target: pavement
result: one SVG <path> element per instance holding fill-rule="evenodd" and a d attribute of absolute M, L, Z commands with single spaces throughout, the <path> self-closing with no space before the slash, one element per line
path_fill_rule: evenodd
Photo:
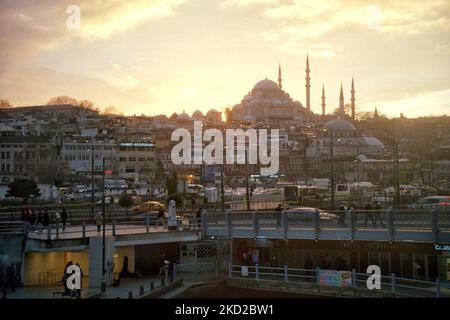
<path fill-rule="evenodd" d="M 106 299 L 128 299 L 130 290 L 132 293 L 132 298 L 138 298 L 140 291 L 140 287 L 144 286 L 144 292 L 150 291 L 151 283 L 153 280 L 155 289 L 161 286 L 161 282 L 160 277 L 156 276 L 151 277 L 146 277 L 123 279 L 122 278 L 120 286 L 116 287 L 107 287 L 105 294 L 99 298 Z M 63 296 L 60 294 L 53 294 L 55 293 L 64 291 L 62 285 L 58 286 L 40 286 L 20 287 L 16 288 L 15 293 L 8 289 L 7 296 L 8 299 L 71 299 L 68 297 Z M 83 288 L 81 298 L 87 298 L 93 295 L 100 293 L 100 288 Z M 88 277 L 83 278 L 83 283 L 88 283 Z"/>
<path fill-rule="evenodd" d="M 51 237 L 52 240 L 59 239 L 77 239 L 82 238 L 83 234 L 83 228 L 81 225 L 79 225 L 66 227 L 65 231 L 59 230 L 58 236 L 56 235 L 56 231 L 53 227 Z M 121 235 L 144 234 L 148 232 L 146 226 L 142 226 L 130 224 L 117 224 L 115 235 Z M 102 228 L 98 233 L 96 225 L 86 225 L 85 229 L 85 233 L 86 237 L 97 237 L 102 234 Z M 32 239 L 43 240 L 47 240 L 48 237 L 46 228 L 44 228 L 42 232 L 34 231 L 28 233 L 28 237 Z M 168 232 L 168 230 L 163 226 L 149 226 L 149 233 L 153 233 Z M 113 234 L 112 225 L 106 225 L 105 232 L 106 236 L 110 236 Z"/>

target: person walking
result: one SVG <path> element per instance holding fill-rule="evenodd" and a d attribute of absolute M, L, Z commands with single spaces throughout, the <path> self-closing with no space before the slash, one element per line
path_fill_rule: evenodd
<path fill-rule="evenodd" d="M 37 218 L 37 227 L 38 233 L 41 233 L 42 232 L 43 220 L 43 215 L 42 210 L 39 210 Z"/>
<path fill-rule="evenodd" d="M 382 217 L 382 208 L 380 202 L 377 202 L 374 208 L 375 209 L 374 218 L 374 227 L 376 224 L 379 220 L 381 228 L 382 227 L 384 227 L 384 225 Z"/>
<path fill-rule="evenodd" d="M 15 292 L 15 285 L 16 281 L 15 270 L 13 264 L 11 264 L 7 267 L 6 274 L 7 284 L 5 285 L 10 288 L 12 292 Z"/>
<path fill-rule="evenodd" d="M 166 262 L 165 264 L 166 259 L 164 253 L 162 256 L 161 254 L 159 265 L 160 268 L 159 273 L 161 281 L 161 286 L 164 286 L 165 282 L 165 270 Z"/>
<path fill-rule="evenodd" d="M 281 226 L 281 215 L 284 209 L 283 204 L 281 203 L 279 203 L 275 210 L 277 212 L 276 215 L 277 224 L 277 228 L 278 230 Z"/>
<path fill-rule="evenodd" d="M 157 220 L 156 227 L 159 227 L 160 222 L 164 227 L 164 217 L 165 211 L 163 206 L 160 206 L 158 210 L 158 215 Z"/>
<path fill-rule="evenodd" d="M 373 208 L 371 202 L 368 202 L 368 203 L 365 208 L 365 218 L 364 225 L 366 228 L 369 220 L 371 220 L 372 221 L 372 225 L 374 225 L 374 221 L 373 212 L 372 213 Z"/>
<path fill-rule="evenodd" d="M 197 228 L 199 229 L 201 228 L 201 224 L 203 209 L 201 206 L 197 211 L 196 214 Z"/>
<path fill-rule="evenodd" d="M 7 269 L 6 265 L 7 261 L 6 257 L 0 255 L 0 286 L 2 290 L 2 298 L 5 299 L 7 298 Z"/>
<path fill-rule="evenodd" d="M 99 211 L 96 215 L 95 218 L 95 220 L 97 228 L 97 233 L 100 233 L 102 224 L 103 224 L 103 217 L 102 212 Z"/>
<path fill-rule="evenodd" d="M 65 208 L 64 207 L 61 213 L 62 229 L 63 233 L 65 231 L 67 219 L 67 212 Z"/>
<path fill-rule="evenodd" d="M 78 264 L 80 263 L 76 263 L 76 267 L 77 265 L 80 271 L 80 285 L 79 289 L 76 289 L 76 294 L 77 298 L 81 298 L 82 285 L 83 275 L 84 277 L 83 271 L 80 265 Z"/>
<path fill-rule="evenodd" d="M 58 236 L 59 226 L 61 222 L 61 215 L 58 210 L 57 212 L 56 210 L 55 214 L 55 218 L 56 230 Z"/>

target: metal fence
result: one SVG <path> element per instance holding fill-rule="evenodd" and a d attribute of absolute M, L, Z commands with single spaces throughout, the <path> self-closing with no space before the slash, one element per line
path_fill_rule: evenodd
<path fill-rule="evenodd" d="M 213 236 L 223 234 L 214 234 L 221 230 L 225 229 L 227 235 L 231 236 L 232 231 L 247 229 L 255 236 L 261 231 L 276 231 L 282 236 L 287 237 L 290 231 L 313 230 L 318 238 L 320 231 L 335 230 L 349 231 L 353 239 L 360 236 L 356 231 L 384 231 L 390 241 L 394 240 L 396 231 L 428 231 L 433 234 L 433 240 L 438 242 L 440 234 L 448 235 L 450 231 L 450 210 L 414 210 L 410 209 L 396 210 L 391 209 L 385 210 L 373 210 L 323 211 L 313 209 L 309 212 L 269 211 L 230 211 L 223 213 L 208 212 L 204 217 L 204 234 Z"/>
<path fill-rule="evenodd" d="M 339 272 L 335 270 L 324 270 L 319 268 L 313 269 L 305 269 L 282 267 L 262 267 L 258 265 L 253 266 L 229 265 L 229 272 L 228 277 L 231 279 L 251 279 L 256 281 L 267 280 L 281 282 L 287 284 L 302 284 L 318 293 L 323 289 L 339 289 L 343 293 L 348 293 L 352 295 L 364 295 L 372 293 L 384 296 L 401 297 L 450 297 L 450 284 L 443 284 L 438 280 L 431 282 L 397 277 L 394 273 L 389 276 L 380 275 L 380 289 L 369 289 L 367 283 L 370 274 L 358 273 L 354 270 L 350 272 L 345 272 L 349 277 L 347 283 L 343 282 L 335 286 L 324 284 L 324 279 L 320 277 L 324 275 L 324 271 Z"/>

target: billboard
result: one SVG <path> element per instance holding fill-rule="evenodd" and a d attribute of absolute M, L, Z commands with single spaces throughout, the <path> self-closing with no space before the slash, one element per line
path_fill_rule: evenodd
<path fill-rule="evenodd" d="M 351 287 L 352 285 L 352 279 L 351 272 L 349 271 L 326 270 L 325 270 L 319 270 L 320 285 L 326 286 L 343 287 Z"/>

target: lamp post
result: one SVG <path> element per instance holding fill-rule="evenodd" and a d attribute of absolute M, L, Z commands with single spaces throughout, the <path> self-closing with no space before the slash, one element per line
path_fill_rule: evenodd
<path fill-rule="evenodd" d="M 226 150 L 226 146 L 224 146 L 223 149 L 223 154 L 221 168 L 221 211 L 224 212 L 225 212 L 225 207 L 224 188 L 224 174 L 225 166 Z"/>
<path fill-rule="evenodd" d="M 335 209 L 335 194 L 334 175 L 334 159 L 333 136 L 333 132 L 332 128 L 329 128 L 324 131 L 329 131 L 330 143 L 330 174 L 331 194 L 331 209 Z"/>
<path fill-rule="evenodd" d="M 394 203 L 396 208 L 399 208 L 400 202 L 400 192 L 399 171 L 399 160 L 398 147 L 398 143 L 396 139 L 395 122 L 395 117 L 393 117 L 393 146 L 394 166 L 394 176 L 395 196 L 395 201 Z"/>
<path fill-rule="evenodd" d="M 102 225 L 103 229 L 102 242 L 102 280 L 101 287 L 103 291 L 106 286 L 106 281 L 105 277 L 106 273 L 105 249 L 106 235 L 106 224 L 105 217 L 106 213 L 105 202 L 105 159 L 103 156 L 102 165 Z"/>
<path fill-rule="evenodd" d="M 95 204 L 94 195 L 94 185 L 95 179 L 94 172 L 95 168 L 94 159 L 94 138 L 92 138 L 91 141 L 91 216 L 94 217 L 94 202 Z"/>

